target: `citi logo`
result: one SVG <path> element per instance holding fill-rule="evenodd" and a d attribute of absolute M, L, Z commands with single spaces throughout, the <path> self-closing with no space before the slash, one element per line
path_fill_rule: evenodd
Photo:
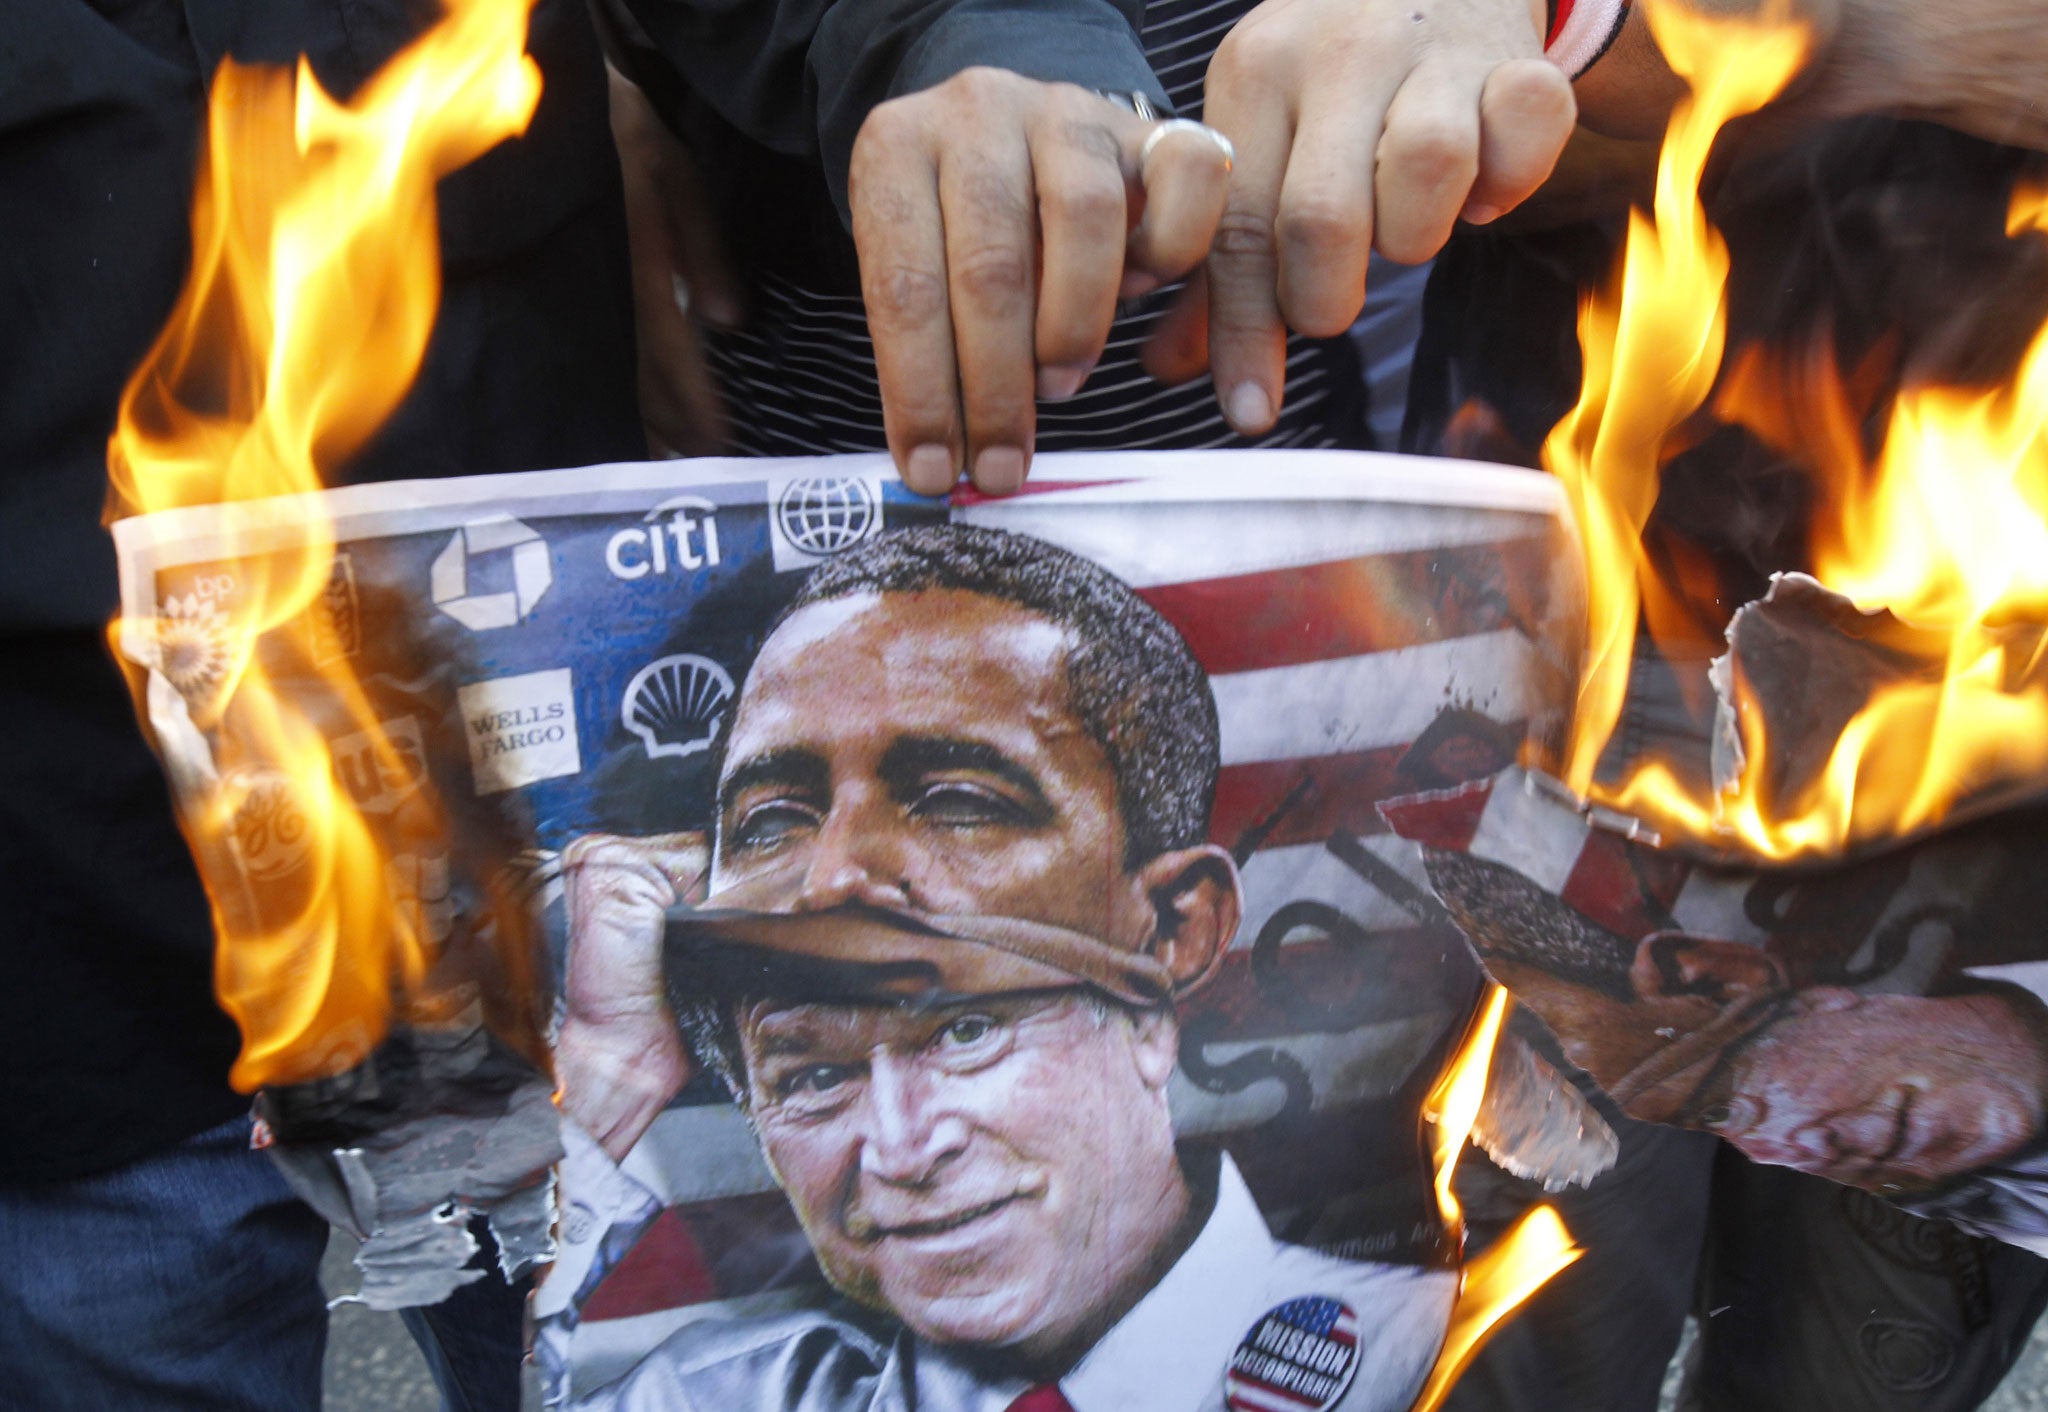
<path fill-rule="evenodd" d="M 663 502 L 648 512 L 643 519 L 648 528 L 626 528 L 614 534 L 605 547 L 605 562 L 610 573 L 619 580 L 632 581 L 655 575 L 691 571 L 721 564 L 721 554 L 713 501 L 694 495 L 679 495 Z"/>

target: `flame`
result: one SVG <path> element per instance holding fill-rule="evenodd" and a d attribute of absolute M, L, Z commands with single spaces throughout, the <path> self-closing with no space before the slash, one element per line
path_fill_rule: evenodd
<path fill-rule="evenodd" d="M 1458 1294 L 1438 1357 L 1410 1412 L 1433 1412 L 1494 1330 L 1514 1310 L 1581 1253 L 1553 1208 L 1541 1205 L 1528 1212 L 1503 1238 L 1463 1266 Z M 1435 1192 L 1448 1229 L 1462 1227 L 1462 1210 L 1451 1188 L 1457 1160 L 1467 1143 L 1485 1095 L 1487 1078 L 1510 996 L 1504 987 L 1493 985 L 1460 1048 L 1424 1102 L 1423 1117 L 1434 1126 Z"/>
<path fill-rule="evenodd" d="M 1484 1098 L 1488 1074 L 1510 996 L 1504 987 L 1492 985 L 1460 1048 L 1424 1102 L 1423 1118 L 1434 1127 L 1435 1194 L 1447 1228 L 1457 1230 L 1462 1224 L 1462 1210 L 1451 1189 L 1457 1160 L 1468 1142 Z"/>
<path fill-rule="evenodd" d="M 1578 520 L 1588 572 L 1588 639 L 1571 739 L 1557 773 L 1579 796 L 1692 838 L 1731 838 L 1754 855 L 1778 860 L 1814 855 L 1935 825 L 1973 788 L 2048 771 L 2048 632 L 2048 499 L 2042 433 L 2048 413 L 2048 329 L 2036 337 L 2012 383 L 1993 392 L 1921 387 L 1897 396 L 1877 454 L 1866 454 L 1858 409 L 1873 401 L 1861 369 L 1844 377 L 1825 348 L 1787 356 L 1749 347 L 1723 365 L 1728 257 L 1696 194 L 1718 128 L 1770 100 L 1805 62 L 1810 38 L 1777 3 L 1755 21 L 1698 16 L 1656 0 L 1645 11 L 1662 50 L 1693 90 L 1666 132 L 1653 215 L 1633 215 L 1616 285 L 1585 303 L 1579 328 L 1587 366 L 1580 401 L 1547 441 L 1544 462 L 1563 480 Z M 1729 684 L 1741 751 L 1741 772 L 1721 791 L 1685 780 L 1668 763 L 1647 759 L 1616 780 L 1596 774 L 1627 694 L 1639 623 L 1661 644 L 1698 629 L 1702 586 L 1662 567 L 1644 539 L 1664 460 L 1682 448 L 1679 429 L 1699 413 L 1742 427 L 1809 470 L 1820 488 L 1809 545 L 1816 578 L 1866 612 L 1888 611 L 1934 650 L 1942 669 L 1882 686 L 1842 730 L 1823 769 L 1790 785 L 1765 784 L 1781 745 L 1768 738 L 1752 687 L 1737 674 Z M 2029 238 L 2048 231 L 2048 190 L 2015 197 L 2007 234 Z"/>
<path fill-rule="evenodd" d="M 1554 1209 L 1546 1205 L 1529 1210 L 1500 1240 L 1464 1265 L 1460 1292 L 1441 1351 L 1410 1412 L 1431 1412 L 1440 1406 L 1456 1382 L 1500 1323 L 1547 1281 L 1583 1255 Z"/>
<path fill-rule="evenodd" d="M 194 267 L 169 322 L 126 388 L 110 450 L 110 517 L 312 491 L 389 417 L 417 374 L 440 298 L 435 183 L 525 127 L 539 98 L 539 70 L 525 54 L 527 0 L 449 0 L 444 17 L 343 102 L 324 92 L 303 58 L 295 71 L 223 63 L 215 79 L 192 216 Z M 302 538 L 283 548 L 237 535 L 232 518 L 217 584 L 232 583 L 231 593 L 171 595 L 153 624 L 116 623 L 115 634 L 151 664 L 133 683 L 150 710 L 184 712 L 207 741 L 197 804 L 186 790 L 183 823 L 208 881 L 217 926 L 216 989 L 245 1039 L 231 1079 L 242 1090 L 345 1072 L 388 1032 L 394 996 L 416 988 L 433 960 L 433 926 L 417 901 L 433 860 L 393 853 L 342 785 L 330 740 L 353 737 L 374 773 L 395 779 L 415 770 L 323 633 L 323 607 L 346 577 L 330 523 L 308 511 Z M 318 674 L 331 701 L 315 722 L 273 679 Z M 439 836 L 431 804 L 418 805 L 399 831 L 419 842 Z"/>
<path fill-rule="evenodd" d="M 1579 324 L 1585 364 L 1580 401 L 1554 429 L 1544 446 L 1544 464 L 1562 479 L 1579 528 L 1588 569 L 1588 634 L 1571 739 L 1562 768 L 1563 781 L 1581 796 L 1593 794 L 1595 765 L 1620 716 L 1629 681 L 1638 617 L 1645 610 L 1670 614 L 1672 595 L 1644 547 L 1643 533 L 1656 499 L 1659 467 L 1672 432 L 1705 403 L 1719 370 L 1725 337 L 1726 246 L 1707 221 L 1696 192 L 1715 138 L 1724 122 L 1762 107 L 1785 86 L 1806 59 L 1808 34 L 1790 24 L 1787 0 L 1773 0 L 1756 20 L 1711 19 L 1659 2 L 1644 11 L 1660 48 L 1692 91 L 1673 113 L 1658 169 L 1653 216 L 1632 212 L 1618 282 L 1605 296 L 1585 302 Z"/>

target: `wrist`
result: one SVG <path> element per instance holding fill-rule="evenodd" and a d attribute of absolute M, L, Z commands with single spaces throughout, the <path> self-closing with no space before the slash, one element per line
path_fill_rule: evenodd
<path fill-rule="evenodd" d="M 1631 0 L 1551 0 L 1544 43 L 1544 56 L 1563 71 L 1568 79 L 1576 81 L 1594 66 L 1611 48 L 1624 29 L 1630 12 Z"/>

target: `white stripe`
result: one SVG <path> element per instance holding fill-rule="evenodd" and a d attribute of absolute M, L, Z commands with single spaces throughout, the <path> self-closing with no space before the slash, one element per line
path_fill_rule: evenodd
<path fill-rule="evenodd" d="M 587 1397 L 605 1384 L 622 1377 L 659 1344 L 682 1327 L 706 1319 L 748 1320 L 786 1313 L 819 1303 L 826 1295 L 820 1286 L 801 1286 L 750 1296 L 685 1305 L 624 1318 L 586 1321 L 578 1325 L 568 1340 L 572 1400 Z"/>
<path fill-rule="evenodd" d="M 1333 907 L 1369 932 L 1417 926 L 1418 919 L 1330 852 L 1322 843 L 1312 843 L 1265 849 L 1254 854 L 1241 870 L 1246 909 L 1232 950 L 1249 949 L 1269 920 L 1284 906 L 1295 901 L 1315 901 Z M 1432 896 L 1417 844 L 1387 833 L 1359 839 L 1361 846 L 1403 875 L 1425 896 Z"/>
<path fill-rule="evenodd" d="M 1348 496 L 1331 485 L 1327 499 L 1250 500 L 1221 506 L 1213 491 L 1192 502 L 1173 503 L 1171 498 L 1197 488 L 1156 479 L 1142 484 L 1134 496 L 1121 487 L 1054 492 L 962 507 L 954 516 L 960 521 L 1028 533 L 1089 559 L 1136 588 L 1295 568 L 1365 556 L 1479 544 L 1524 537 L 1542 529 L 1529 515 L 1509 511 L 1375 503 L 1362 483 Z M 1246 460 L 1241 492 L 1279 490 L 1265 472 L 1283 469 Z M 1068 467 L 1041 456 L 1032 473 L 1046 482 L 1066 479 Z M 1150 453 L 1154 466 L 1170 457 L 1193 464 L 1203 453 Z M 1113 513 L 1102 501 L 1133 501 L 1128 514 Z"/>
<path fill-rule="evenodd" d="M 1675 923 L 1690 934 L 1760 944 L 1768 939 L 1768 934 L 1751 919 L 1747 905 L 1747 896 L 1755 879 L 1753 874 L 1718 872 L 1692 867 L 1670 909 Z"/>
<path fill-rule="evenodd" d="M 1469 851 L 1472 855 L 1508 866 L 1552 894 L 1561 892 L 1576 864 L 1591 826 L 1578 814 L 1548 794 L 1538 791 L 1516 770 L 1503 774 L 1493 787 Z"/>
<path fill-rule="evenodd" d="M 727 1197 L 751 1195 L 776 1189 L 753 1131 L 736 1108 L 724 1103 L 664 1110 L 621 1162 L 621 1171 L 656 1194 L 668 1206 Z"/>
<path fill-rule="evenodd" d="M 1415 740 L 1448 704 L 1467 706 L 1500 721 L 1521 720 L 1556 710 L 1561 703 L 1540 699 L 1541 664 L 1533 643 L 1518 631 L 1502 630 L 1364 655 L 1216 676 L 1211 681 L 1219 715 L 1224 766 L 1370 750 Z"/>
<path fill-rule="evenodd" d="M 1544 52 L 1544 56 L 1563 71 L 1569 79 L 1577 80 L 1592 66 L 1615 34 L 1626 15 L 1626 0 L 1577 0 L 1562 30 Z"/>
<path fill-rule="evenodd" d="M 1246 0 L 1209 0 L 1209 2 L 1177 14 L 1155 15 L 1148 17 L 1143 36 L 1148 55 L 1161 46 L 1161 38 L 1163 31 L 1209 15 L 1218 10 L 1228 7 L 1235 7 L 1235 11 L 1224 25 L 1234 24 L 1239 16 L 1250 7 Z"/>
<path fill-rule="evenodd" d="M 1232 1381 L 1230 1391 L 1233 1406 L 1247 1412 L 1298 1412 L 1317 1406 L 1315 1398 L 1291 1397 L 1283 1393 L 1267 1391 L 1240 1381 Z"/>
<path fill-rule="evenodd" d="M 1121 516 L 1092 535 L 1113 573 L 1151 562 L 1178 572 L 1139 575 L 1140 584 L 1201 575 L 1196 554 L 1159 544 L 1162 528 L 1196 529 L 1203 545 L 1235 545 L 1245 524 L 1256 517 L 1268 523 L 1267 537 L 1301 539 L 1319 534 L 1341 544 L 1337 554 L 1274 542 L 1265 552 L 1269 568 L 1370 551 L 1407 533 L 1412 547 L 1512 537 L 1528 532 L 1527 514 L 1556 515 L 1563 503 L 1556 482 L 1546 475 L 1441 459 L 1324 451 L 1265 458 L 1242 452 L 1051 453 L 1039 457 L 1040 479 L 1145 483 L 1106 485 L 1089 494 L 1111 502 L 1168 502 L 1144 513 L 1144 533 Z M 123 610 L 129 627 L 141 634 L 156 612 L 155 574 L 165 567 L 289 549 L 304 543 L 308 521 L 329 518 L 340 541 L 451 529 L 486 508 L 489 512 L 543 520 L 552 515 L 644 510 L 663 495 L 715 484 L 741 488 L 784 471 L 815 475 L 895 474 L 884 452 L 826 462 L 740 457 L 611 464 L 575 469 L 406 482 L 385 482 L 217 506 L 200 505 L 119 520 L 111 529 L 121 563 Z M 1040 517 L 1071 526 L 1094 515 L 1060 518 L 1048 503 L 1075 503 L 1075 496 L 1028 497 L 959 514 L 960 519 L 1005 524 L 1005 516 Z M 1445 507 L 1491 507 L 1491 516 L 1452 509 L 1463 538 L 1428 528 Z M 1380 524 L 1361 544 L 1355 528 L 1334 534 L 1319 526 Z M 1275 499 L 1319 501 L 1305 520 Z M 141 636 L 123 650 L 147 649 Z"/>
<path fill-rule="evenodd" d="M 1965 968 L 1964 973 L 1973 977 L 2006 982 L 2020 987 L 2044 1000 L 2048 1000 L 2048 959 L 1972 967 Z"/>

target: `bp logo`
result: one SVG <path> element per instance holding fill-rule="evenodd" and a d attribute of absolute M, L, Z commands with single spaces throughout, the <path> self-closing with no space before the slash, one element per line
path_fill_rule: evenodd
<path fill-rule="evenodd" d="M 773 491 L 771 526 L 775 566 L 779 569 L 809 568 L 855 547 L 881 529 L 882 503 L 878 484 L 867 478 L 841 477 L 802 477 L 785 482 Z"/>
<path fill-rule="evenodd" d="M 639 670 L 626 686 L 622 706 L 622 720 L 627 730 L 640 739 L 649 758 L 684 757 L 710 748 L 736 687 L 730 675 L 715 661 L 688 653 L 660 658 Z"/>
<path fill-rule="evenodd" d="M 457 531 L 430 566 L 430 593 L 439 610 L 476 632 L 507 627 L 527 619 L 552 583 L 552 570 L 545 541 L 530 527 L 510 516 L 497 516 L 469 523 Z"/>

